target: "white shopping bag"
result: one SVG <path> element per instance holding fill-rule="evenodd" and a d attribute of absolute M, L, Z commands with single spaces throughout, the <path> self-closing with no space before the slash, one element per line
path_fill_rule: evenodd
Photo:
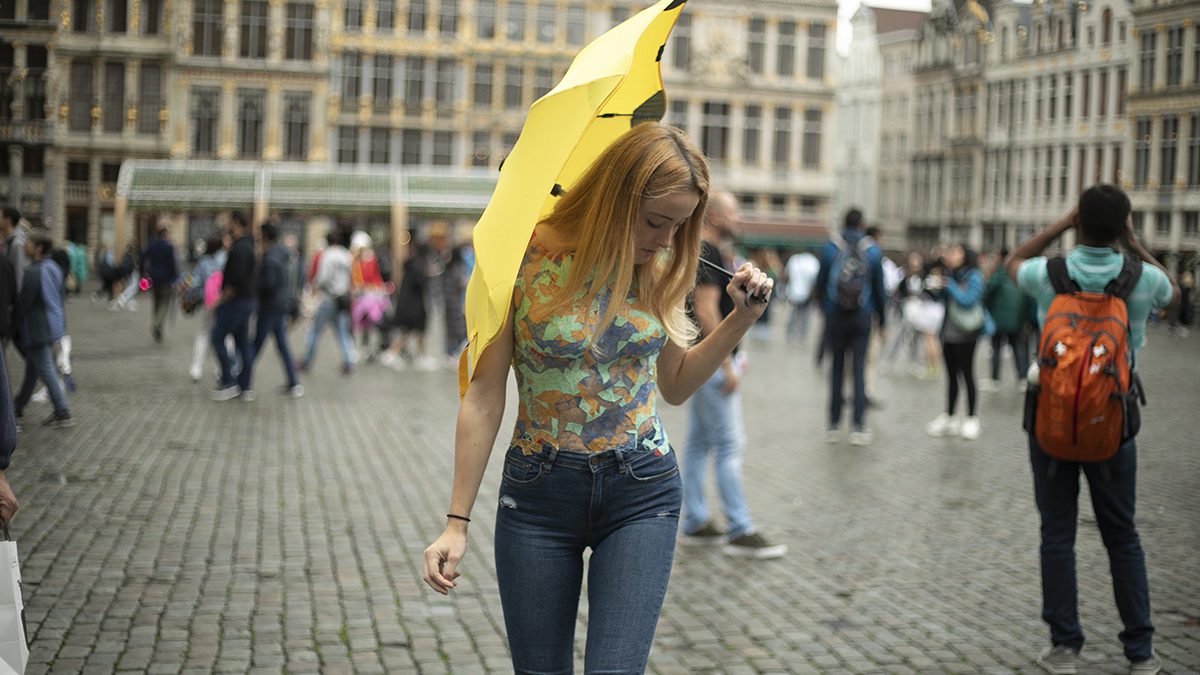
<path fill-rule="evenodd" d="M 28 660 L 29 652 L 26 636 L 24 611 L 18 553 L 16 543 L 10 539 L 7 527 L 0 523 L 4 539 L 0 544 L 0 675 L 23 674 Z"/>

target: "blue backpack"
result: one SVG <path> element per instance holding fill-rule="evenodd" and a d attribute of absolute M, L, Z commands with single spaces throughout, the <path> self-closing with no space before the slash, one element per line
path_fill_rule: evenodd
<path fill-rule="evenodd" d="M 871 244 L 870 238 L 865 237 L 858 241 L 856 245 L 850 245 L 840 237 L 834 237 L 833 241 L 838 251 L 833 263 L 829 280 L 828 295 L 833 301 L 836 308 L 844 312 L 853 312 L 861 309 L 869 282 L 869 269 L 867 252 Z"/>

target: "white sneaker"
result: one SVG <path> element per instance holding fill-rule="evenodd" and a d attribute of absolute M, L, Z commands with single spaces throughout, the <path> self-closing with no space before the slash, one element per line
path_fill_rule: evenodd
<path fill-rule="evenodd" d="M 220 387 L 210 393 L 210 398 L 215 401 L 226 401 L 237 397 L 242 393 L 240 388 L 236 384 L 225 387 Z"/>
<path fill-rule="evenodd" d="M 436 359 L 428 355 L 423 355 L 415 359 L 414 365 L 414 369 L 421 372 L 431 372 L 439 370 L 439 367 Z"/>
<path fill-rule="evenodd" d="M 390 351 L 385 351 L 379 358 L 380 364 L 390 369 L 397 371 L 401 371 L 405 369 L 407 365 L 403 358 Z"/>
<path fill-rule="evenodd" d="M 980 419 L 976 416 L 966 417 L 961 424 L 960 434 L 963 439 L 968 440 L 976 440 L 980 437 L 981 427 Z"/>
<path fill-rule="evenodd" d="M 49 397 L 48 390 L 44 387 L 42 387 L 31 396 L 31 402 L 40 403 L 44 403 L 49 402 Z"/>
<path fill-rule="evenodd" d="M 827 444 L 838 444 L 841 440 L 841 434 L 838 428 L 833 428 L 831 429 L 827 429 L 825 438 Z"/>
<path fill-rule="evenodd" d="M 191 367 L 189 373 L 191 378 L 194 383 L 199 381 L 202 376 L 202 368 L 198 367 Z"/>
<path fill-rule="evenodd" d="M 873 437 L 872 432 L 868 429 L 862 429 L 864 430 L 851 431 L 849 435 L 849 444 L 855 446 L 866 446 L 870 444 Z"/>
<path fill-rule="evenodd" d="M 947 413 L 943 413 L 926 425 L 926 433 L 933 437 L 953 436 L 958 435 L 960 426 L 957 418 L 950 417 Z"/>
<path fill-rule="evenodd" d="M 256 393 L 251 389 L 246 389 L 241 391 L 239 396 L 243 401 L 248 402 L 252 402 L 256 401 Z"/>

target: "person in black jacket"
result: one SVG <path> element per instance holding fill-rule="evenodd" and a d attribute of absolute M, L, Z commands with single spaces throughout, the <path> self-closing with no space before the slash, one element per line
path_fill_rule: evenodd
<path fill-rule="evenodd" d="M 150 279 L 153 302 L 152 334 L 156 342 L 162 342 L 164 324 L 174 298 L 175 287 L 180 279 L 175 249 L 169 240 L 169 231 L 165 228 L 159 228 L 154 238 L 147 244 L 140 257 L 142 272 Z"/>
<path fill-rule="evenodd" d="M 5 350 L 0 349 L 0 407 L 0 520 L 7 526 L 13 516 L 19 508 L 19 504 L 7 479 L 6 472 L 10 464 L 11 457 L 16 446 L 18 429 L 14 413 L 7 373 Z"/>
<path fill-rule="evenodd" d="M 16 327 L 14 312 L 17 295 L 17 282 L 14 268 L 12 263 L 6 255 L 0 255 L 0 346 L 6 347 L 15 335 Z"/>
<path fill-rule="evenodd" d="M 265 222 L 260 229 L 262 242 L 265 248 L 259 267 L 257 280 L 258 310 L 256 330 L 251 358 L 257 359 L 268 336 L 274 336 L 278 351 L 283 364 L 287 381 L 281 392 L 284 396 L 299 397 L 303 395 L 304 389 L 298 382 L 295 365 L 288 343 L 286 325 L 289 309 L 293 302 L 293 285 L 289 279 L 290 257 L 289 249 L 279 242 L 278 226 L 271 222 Z M 246 369 L 252 372 L 252 363 Z M 246 379 L 248 388 L 250 380 L 249 375 Z"/>
<path fill-rule="evenodd" d="M 211 336 L 211 342 L 220 364 L 221 374 L 217 389 L 212 392 L 211 399 L 219 401 L 240 397 L 250 402 L 255 398 L 250 386 L 251 365 L 253 360 L 252 347 L 249 336 L 250 321 L 255 309 L 256 254 L 248 217 L 243 212 L 235 211 L 229 214 L 227 230 L 234 241 L 229 251 L 223 274 L 220 300 L 214 311 L 214 323 Z M 234 338 L 241 368 L 235 379 L 231 360 L 225 345 L 226 335 Z"/>

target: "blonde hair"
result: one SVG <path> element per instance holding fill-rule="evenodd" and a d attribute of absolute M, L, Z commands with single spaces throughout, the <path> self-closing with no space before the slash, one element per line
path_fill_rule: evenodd
<path fill-rule="evenodd" d="M 574 253 L 574 260 L 564 285 L 539 313 L 543 318 L 571 306 L 590 306 L 602 289 L 609 289 L 612 298 L 592 332 L 592 343 L 611 326 L 622 303 L 636 284 L 636 303 L 661 321 L 670 339 L 683 347 L 697 336 L 696 326 L 686 315 L 685 300 L 695 285 L 701 236 L 709 194 L 709 166 L 701 151 L 678 129 L 658 123 L 643 123 L 631 129 L 606 149 L 559 202 L 553 212 L 541 222 L 562 238 L 573 243 L 566 247 Z M 635 265 L 635 234 L 643 218 L 642 207 L 644 201 L 693 190 L 700 199 L 689 220 L 674 233 L 671 248 L 646 263 Z"/>

